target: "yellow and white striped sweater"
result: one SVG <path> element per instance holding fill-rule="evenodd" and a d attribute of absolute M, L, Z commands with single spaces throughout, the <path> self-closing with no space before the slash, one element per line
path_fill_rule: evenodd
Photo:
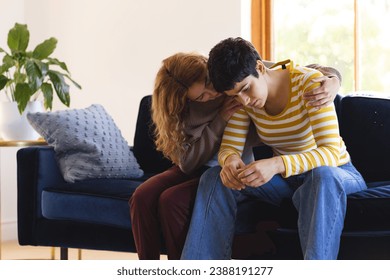
<path fill-rule="evenodd" d="M 303 93 L 312 89 L 318 85 L 311 80 L 323 75 L 319 72 L 310 68 L 295 66 L 291 61 L 287 67 L 290 73 L 290 99 L 287 106 L 280 114 L 273 116 L 267 114 L 264 108 L 260 109 L 245 107 L 235 113 L 228 123 L 224 133 L 218 157 L 221 167 L 229 155 L 236 154 L 241 156 L 251 119 L 254 123 L 258 134 L 262 142 L 273 149 L 274 154 L 282 157 L 286 171 L 282 176 L 287 177 L 303 173 L 319 166 L 340 166 L 350 161 L 350 157 L 346 149 L 345 143 L 340 136 L 336 112 L 333 104 L 327 107 L 317 110 L 307 104 L 302 97 Z"/>

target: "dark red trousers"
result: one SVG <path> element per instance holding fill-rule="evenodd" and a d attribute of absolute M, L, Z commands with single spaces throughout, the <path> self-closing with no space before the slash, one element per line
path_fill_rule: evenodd
<path fill-rule="evenodd" d="M 160 259 L 160 238 L 162 232 L 165 242 L 167 251 L 168 259 L 180 259 L 182 249 L 184 245 L 191 217 L 197 189 L 199 181 L 200 174 L 190 176 L 185 174 L 176 166 L 174 166 L 166 171 L 151 178 L 146 181 L 139 186 L 129 200 L 132 229 L 139 259 Z"/>

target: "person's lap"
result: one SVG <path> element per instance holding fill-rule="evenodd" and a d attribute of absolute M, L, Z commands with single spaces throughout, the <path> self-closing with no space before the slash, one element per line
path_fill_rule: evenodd
<path fill-rule="evenodd" d="M 211 226 L 217 222 L 225 226 L 229 236 L 223 243 L 225 247 L 230 241 L 234 226 L 235 214 L 237 210 L 237 204 L 243 202 L 249 198 L 256 198 L 268 203 L 279 205 L 284 198 L 291 198 L 297 193 L 302 183 L 306 180 L 310 181 L 314 173 L 317 180 L 326 180 L 327 176 L 337 176 L 342 183 L 340 188 L 345 188 L 345 193 L 349 193 L 358 191 L 364 188 L 364 182 L 361 177 L 351 163 L 340 167 L 322 167 L 317 170 L 312 170 L 301 175 L 284 178 L 279 175 L 274 176 L 268 183 L 258 187 L 248 187 L 240 191 L 228 189 L 223 185 L 219 175 L 221 168 L 217 167 L 211 168 L 203 174 L 198 190 L 193 216 L 195 229 L 193 235 L 191 227 L 189 232 L 190 239 L 193 237 L 197 240 L 194 244 L 190 241 L 184 256 L 184 258 L 204 258 L 199 254 L 193 254 L 189 251 L 195 247 L 195 243 L 199 243 L 203 236 L 207 239 L 210 233 L 217 230 Z M 224 250 L 215 255 L 210 249 L 210 256 L 205 256 L 205 258 L 215 256 L 219 258 L 226 258 L 230 249 Z M 208 240 L 205 244 L 204 248 L 210 247 L 213 243 Z M 306 191 L 310 193 L 314 191 L 307 185 Z M 211 234 L 211 236 L 218 236 L 218 234 Z"/>

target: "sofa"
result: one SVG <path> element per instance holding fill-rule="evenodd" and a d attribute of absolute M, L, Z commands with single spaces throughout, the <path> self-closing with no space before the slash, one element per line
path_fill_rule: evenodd
<path fill-rule="evenodd" d="M 64 180 L 57 163 L 54 149 L 50 146 L 28 147 L 20 149 L 17 154 L 17 179 L 18 239 L 20 245 L 61 247 L 61 259 L 67 259 L 67 248 L 73 248 L 116 251 L 125 252 L 136 252 L 131 229 L 128 201 L 133 192 L 144 180 L 170 167 L 172 163 L 155 150 L 152 134 L 153 125 L 150 116 L 151 95 L 144 97 L 140 103 L 133 145 L 130 147 L 144 175 L 137 179 L 93 178 L 70 183 Z M 354 164 L 364 177 L 369 187 L 366 191 L 348 195 L 348 206 L 339 254 L 339 259 L 390 259 L 390 168 L 388 162 L 390 156 L 390 100 L 376 96 L 353 95 L 344 97 L 338 96 L 335 101 L 340 127 L 340 132 L 347 146 Z M 252 200 L 239 205 L 237 216 L 237 228 L 233 246 L 233 258 L 242 259 L 298 259 L 302 258 L 296 226 L 297 213 L 290 200 L 285 200 L 279 208 L 256 200 Z M 254 147 L 255 158 L 259 158 L 269 151 L 263 147 Z M 161 252 L 165 252 L 163 237 L 162 241 Z"/>

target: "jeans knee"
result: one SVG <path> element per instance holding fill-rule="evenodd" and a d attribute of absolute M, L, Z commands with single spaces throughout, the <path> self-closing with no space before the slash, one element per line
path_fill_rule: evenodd
<path fill-rule="evenodd" d="M 198 196 L 203 197 L 207 197 L 211 195 L 215 192 L 214 191 L 220 187 L 219 185 L 223 185 L 220 179 L 220 175 L 221 167 L 217 166 L 210 168 L 206 171 L 203 174 L 200 178 L 199 184 L 198 187 Z"/>
<path fill-rule="evenodd" d="M 312 176 L 313 176 L 320 179 L 332 179 L 336 177 L 337 177 L 338 169 L 337 167 L 325 166 L 321 166 L 311 170 Z"/>
<path fill-rule="evenodd" d="M 199 185 L 209 185 L 211 181 L 212 182 L 213 182 L 220 177 L 221 167 L 217 166 L 214 167 L 212 167 L 205 171 L 200 178 Z"/>
<path fill-rule="evenodd" d="M 307 187 L 312 188 L 315 192 L 320 193 L 325 192 L 330 193 L 334 192 L 338 194 L 344 192 L 343 185 L 342 187 L 343 181 L 340 176 L 338 167 L 321 166 L 310 171 L 306 179 Z"/>

